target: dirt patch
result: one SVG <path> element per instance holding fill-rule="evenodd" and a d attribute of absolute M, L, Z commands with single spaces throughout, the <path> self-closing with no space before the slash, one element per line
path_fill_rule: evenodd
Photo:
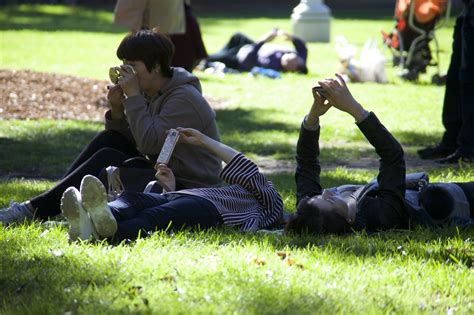
<path fill-rule="evenodd" d="M 107 81 L 103 81 L 58 74 L 35 72 L 27 70 L 0 70 L 0 119 L 72 119 L 90 121 L 102 121 L 104 113 L 108 109 L 106 94 Z M 205 96 L 209 103 L 214 109 L 220 109 L 226 106 L 227 102 L 214 98 Z"/>

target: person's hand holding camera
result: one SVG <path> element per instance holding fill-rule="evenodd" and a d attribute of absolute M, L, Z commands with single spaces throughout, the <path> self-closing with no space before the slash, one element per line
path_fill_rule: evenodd
<path fill-rule="evenodd" d="M 361 120 L 367 113 L 365 109 L 354 98 L 350 92 L 344 80 L 340 74 L 336 74 L 336 79 L 330 78 L 322 80 L 318 82 L 325 92 L 325 96 L 330 106 L 333 106 L 340 110 L 349 114 L 354 117 L 357 122 Z"/>
<path fill-rule="evenodd" d="M 315 88 L 313 88 L 312 91 L 313 99 L 313 103 L 308 114 L 306 118 L 306 123 L 311 126 L 315 126 L 318 122 L 319 121 L 319 117 L 323 115 L 328 111 L 331 106 L 328 101 L 326 103 L 326 98 Z"/>
<path fill-rule="evenodd" d="M 124 98 L 124 93 L 120 85 L 108 85 L 107 88 L 108 88 L 107 97 L 111 110 L 112 120 L 121 119 L 124 115 L 124 107 L 122 103 L 122 102 Z"/>
<path fill-rule="evenodd" d="M 165 164 L 157 164 L 155 167 L 156 170 L 155 177 L 159 183 L 162 188 L 167 192 L 175 191 L 176 189 L 176 182 L 174 174 L 170 168 Z"/>
<path fill-rule="evenodd" d="M 180 137 L 179 142 L 182 143 L 190 144 L 198 146 L 203 146 L 204 139 L 207 137 L 200 132 L 200 131 L 190 128 L 186 128 L 178 127 L 177 130 L 179 131 Z"/>
<path fill-rule="evenodd" d="M 118 78 L 118 85 L 120 86 L 127 97 L 135 96 L 140 94 L 140 88 L 137 75 L 131 65 L 121 65 L 120 67 L 116 67 L 120 75 Z"/>

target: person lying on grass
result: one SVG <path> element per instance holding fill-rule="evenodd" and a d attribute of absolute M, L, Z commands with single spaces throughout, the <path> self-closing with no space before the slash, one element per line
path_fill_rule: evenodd
<path fill-rule="evenodd" d="M 220 174 L 221 179 L 231 185 L 214 188 L 200 188 L 180 190 L 175 191 L 176 186 L 174 174 L 170 168 L 163 164 L 157 166 L 156 178 L 166 192 L 161 194 L 155 193 L 125 192 L 116 200 L 108 203 L 106 190 L 100 180 L 89 174 L 82 179 L 79 192 L 75 187 L 68 187 L 61 198 L 61 209 L 69 224 L 69 236 L 71 240 L 95 238 L 108 238 L 114 242 L 136 239 L 140 235 L 144 236 L 157 230 L 189 228 L 199 227 L 203 229 L 225 225 L 238 227 L 243 231 L 253 231 L 270 227 L 281 220 L 283 209 L 282 199 L 271 182 L 267 180 L 254 163 L 236 150 L 209 137 L 194 129 L 188 128 L 177 128 L 180 134 L 180 139 L 178 145 L 189 144 L 205 149 L 222 160 L 227 164 Z"/>
<path fill-rule="evenodd" d="M 425 177 L 412 183 L 406 177 L 406 171 L 403 148 L 378 119 L 374 113 L 366 111 L 353 97 L 341 76 L 337 74 L 335 79 L 326 79 L 318 82 L 322 88 L 321 94 L 313 89 L 314 102 L 302 124 L 296 150 L 297 167 L 295 177 L 297 189 L 297 212 L 289 218 L 285 228 L 287 231 L 317 233 L 340 233 L 356 230 L 378 231 L 397 228 L 406 229 L 418 224 L 429 225 L 449 224 L 467 226 L 473 226 L 474 200 L 474 182 L 464 183 L 442 183 L 428 184 Z M 366 185 L 345 185 L 324 190 L 320 183 L 319 142 L 320 128 L 318 119 L 333 107 L 354 117 L 356 124 L 380 157 L 380 167 L 377 179 Z"/>
<path fill-rule="evenodd" d="M 153 166 L 166 138 L 166 130 L 184 125 L 198 130 L 214 139 L 220 140 L 214 112 L 202 95 L 201 86 L 198 78 L 181 68 L 169 67 L 174 53 L 174 46 L 167 36 L 155 30 L 142 30 L 128 34 L 118 46 L 117 57 L 124 63 L 116 69 L 120 74 L 116 84 L 108 86 L 107 98 L 111 109 L 105 113 L 105 129 L 93 138 L 70 166 L 60 181 L 49 190 L 27 201 L 20 203 L 13 203 L 7 208 L 0 210 L 0 222 L 6 224 L 36 219 L 45 220 L 60 213 L 60 198 L 65 189 L 70 186 L 79 187 L 82 178 L 87 174 L 99 175 L 101 170 L 109 166 L 121 166 L 124 161 L 134 157 L 141 157 L 145 163 L 137 167 L 146 169 L 148 174 L 153 177 Z M 176 184 L 178 188 L 212 187 L 222 185 L 218 175 L 221 170 L 221 161 L 204 150 L 183 144 L 174 153 L 169 163 L 176 176 Z M 143 188 L 149 180 L 143 178 Z M 199 159 L 199 163 L 193 163 L 194 159 Z"/>

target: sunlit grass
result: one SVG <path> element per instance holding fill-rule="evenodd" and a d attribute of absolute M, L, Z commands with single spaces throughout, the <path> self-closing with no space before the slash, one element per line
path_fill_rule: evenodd
<path fill-rule="evenodd" d="M 473 314 L 474 278 L 472 267 L 474 251 L 472 230 L 441 229 L 435 230 L 393 231 L 369 235 L 359 233 L 343 236 L 297 236 L 259 233 L 245 234 L 229 229 L 201 232 L 157 233 L 147 239 L 112 247 L 106 243 L 68 243 L 66 229 L 37 223 L 10 227 L 0 227 L 0 314 L 112 314 L 213 313 L 226 314 L 388 313 Z M 279 189 L 287 211 L 294 211 L 295 191 L 292 166 L 300 122 L 311 104 L 310 89 L 318 79 L 334 75 L 338 62 L 333 43 L 309 43 L 309 76 L 285 74 L 281 80 L 256 79 L 245 75 L 227 75 L 223 78 L 198 72 L 205 95 L 225 101 L 226 107 L 216 110 L 222 140 L 266 165 L 277 161 L 267 175 Z M 68 8 L 61 6 L 20 6 L 3 8 L 0 13 L 1 67 L 68 74 L 106 80 L 108 66 L 119 63 L 114 51 L 126 31 L 112 24 L 112 11 L 103 9 Z M 12 200 L 22 201 L 37 195 L 52 186 L 83 147 L 102 126 L 91 122 L 39 120 L 0 120 L 0 170 L 15 177 L 0 181 L 0 207 Z M 388 62 L 386 69 L 389 80 L 387 84 L 349 84 L 354 96 L 368 109 L 374 111 L 399 140 L 410 158 L 415 158 L 416 149 L 436 142 L 442 134 L 441 111 L 444 88 L 428 84 L 435 68 L 421 77 L 419 84 L 402 82 Z M 364 184 L 377 175 L 377 157 L 350 117 L 333 110 L 321 119 L 322 185 L 328 187 L 349 183 Z M 219 50 L 236 29 L 256 38 L 273 27 L 291 30 L 290 19 L 278 17 L 254 18 L 229 13 L 225 17 L 205 11 L 199 18 L 208 52 Z M 341 18 L 331 20 L 331 37 L 342 34 L 359 47 L 370 37 L 379 38 L 380 29 L 388 30 L 395 24 L 389 17 L 376 19 Z M 460 165 L 429 169 L 431 181 L 474 181 L 473 166 Z M 441 48 L 441 72 L 445 72 L 449 63 L 452 23 L 437 32 Z M 364 169 L 344 166 L 360 160 L 375 161 Z M 22 174 L 35 174 L 46 179 L 21 178 Z"/>

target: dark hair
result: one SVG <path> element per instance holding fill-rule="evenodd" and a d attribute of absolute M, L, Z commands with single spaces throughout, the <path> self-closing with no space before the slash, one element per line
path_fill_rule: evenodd
<path fill-rule="evenodd" d="M 419 200 L 420 204 L 429 214 L 433 219 L 437 220 L 441 220 L 449 216 L 454 206 L 454 200 L 452 196 L 446 190 L 439 186 L 429 185 L 419 193 Z"/>
<path fill-rule="evenodd" d="M 172 77 L 172 71 L 170 67 L 171 62 L 175 49 L 173 44 L 169 38 L 164 34 L 160 33 L 158 29 L 154 28 L 153 30 L 149 30 L 145 29 L 129 33 L 121 42 L 117 50 L 117 57 L 121 60 L 142 61 L 145 65 L 148 71 L 151 72 L 156 65 L 160 65 L 163 76 L 168 77 Z"/>
<path fill-rule="evenodd" d="M 285 227 L 285 231 L 291 231 L 299 234 L 304 233 L 318 234 L 323 233 L 334 233 L 338 234 L 347 232 L 349 230 L 350 226 L 342 216 L 333 211 L 323 211 L 313 204 L 309 204 L 310 197 L 305 197 L 298 203 L 296 214 L 293 214 L 288 221 Z"/>

